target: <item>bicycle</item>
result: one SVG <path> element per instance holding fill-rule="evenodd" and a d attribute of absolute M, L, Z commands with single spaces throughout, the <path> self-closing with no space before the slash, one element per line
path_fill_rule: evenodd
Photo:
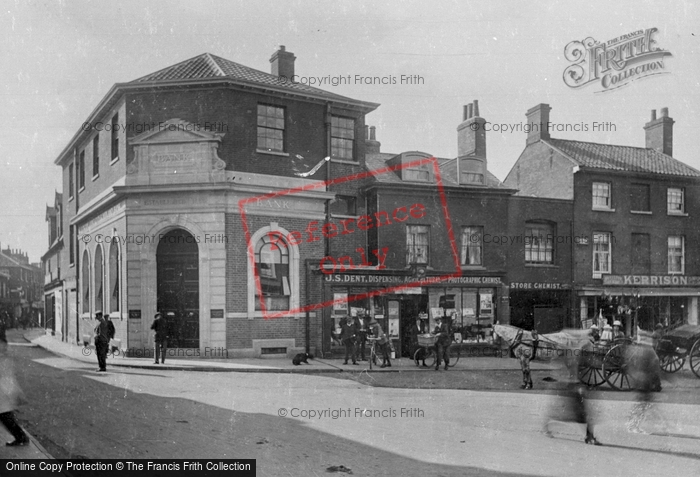
<path fill-rule="evenodd" d="M 419 365 L 419 361 L 422 361 L 425 367 L 431 367 L 434 365 L 437 358 L 437 347 L 436 345 L 437 335 L 428 334 L 430 335 L 418 335 L 418 347 L 415 351 L 413 357 L 417 367 Z M 461 357 L 461 346 L 454 347 L 450 346 L 448 353 L 453 350 L 457 351 L 450 354 L 450 362 L 447 366 L 451 368 L 455 366 Z M 457 343 L 453 338 L 453 343 Z"/>
<path fill-rule="evenodd" d="M 369 367 L 371 371 L 373 364 L 376 366 L 379 358 L 377 354 L 377 341 L 381 338 L 371 337 L 367 337 L 367 339 L 370 343 L 369 358 Z"/>

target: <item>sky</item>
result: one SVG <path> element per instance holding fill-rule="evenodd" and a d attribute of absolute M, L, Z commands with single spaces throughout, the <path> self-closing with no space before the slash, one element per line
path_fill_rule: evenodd
<path fill-rule="evenodd" d="M 296 55 L 296 73 L 301 78 L 351 76 L 351 84 L 320 86 L 328 91 L 382 105 L 367 117 L 367 124 L 376 126 L 383 152 L 421 151 L 440 157 L 457 156 L 457 131 L 464 105 L 478 99 L 481 116 L 493 124 L 515 125 L 525 122 L 525 111 L 540 103 L 550 104 L 552 123 L 578 125 L 579 131 L 553 131 L 551 137 L 644 147 L 644 124 L 650 120 L 650 110 L 667 107 L 674 121 L 674 157 L 700 170 L 700 6 L 700 1 L 532 2 L 435 1 L 431 2 L 379 1 L 189 1 L 149 2 L 126 0 L 111 2 L 67 1 L 0 2 L 0 79 L 3 113 L 0 117 L 0 245 L 24 249 L 35 263 L 48 248 L 45 205 L 53 205 L 55 190 L 61 191 L 61 170 L 53 161 L 114 83 L 126 82 L 206 52 L 267 72 L 271 71 L 269 58 L 280 44 Z M 570 64 L 563 53 L 567 44 L 590 37 L 603 42 L 654 27 L 656 46 L 668 51 L 662 74 L 629 83 L 624 87 L 602 93 L 598 84 L 573 89 L 563 82 L 563 72 Z M 488 169 L 503 181 L 526 144 L 524 131 L 490 131 L 486 133 Z M 369 84 L 354 77 L 383 77 L 388 84 Z M 419 75 L 419 84 L 400 84 L 401 75 Z M 594 122 L 615 125 L 593 132 Z"/>

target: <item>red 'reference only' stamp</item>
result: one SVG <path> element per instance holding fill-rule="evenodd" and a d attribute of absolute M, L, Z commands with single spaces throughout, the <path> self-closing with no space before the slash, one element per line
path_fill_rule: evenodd
<path fill-rule="evenodd" d="M 249 264 L 254 272 L 256 299 L 260 301 L 260 308 L 264 319 L 278 318 L 307 312 L 331 306 L 337 303 L 344 303 L 390 293 L 398 293 L 402 290 L 437 283 L 461 276 L 462 272 L 438 162 L 436 158 L 432 157 L 323 181 L 318 181 L 302 186 L 242 199 L 238 204 L 246 241 Z M 309 303 L 285 310 L 268 310 L 265 302 L 260 276 L 255 257 L 255 245 L 251 240 L 251 235 L 246 212 L 246 206 L 252 203 L 279 198 L 289 197 L 299 193 L 321 189 L 325 190 L 330 186 L 364 179 L 368 177 L 394 173 L 402 169 L 418 168 L 429 163 L 433 169 L 445 226 L 445 231 L 455 268 L 454 272 L 436 276 L 420 278 L 395 285 L 373 290 L 339 299 L 316 303 Z M 330 240 L 355 233 L 363 233 L 372 228 L 377 228 L 416 219 L 424 218 L 427 213 L 426 208 L 420 201 L 396 207 L 392 210 L 380 211 L 357 217 L 344 218 L 336 223 L 329 221 L 322 223 L 316 220 L 309 221 L 304 230 L 294 230 L 285 235 L 280 232 L 268 232 L 266 239 L 271 250 L 281 250 L 323 240 Z M 320 259 L 320 272 L 327 276 L 334 273 L 362 269 L 370 271 L 387 269 L 385 264 L 390 246 L 381 246 L 376 249 L 367 251 L 362 247 L 356 248 L 354 257 L 346 253 L 338 256 L 325 256 Z"/>

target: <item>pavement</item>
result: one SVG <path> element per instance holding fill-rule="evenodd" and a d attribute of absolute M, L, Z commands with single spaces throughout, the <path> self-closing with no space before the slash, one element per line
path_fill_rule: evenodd
<path fill-rule="evenodd" d="M 228 359 L 208 358 L 166 358 L 166 364 L 155 364 L 153 358 L 126 357 L 123 353 L 116 352 L 108 355 L 107 367 L 121 367 L 157 370 L 172 370 L 214 372 L 294 373 L 314 374 L 350 372 L 358 373 L 369 371 L 369 361 L 358 361 L 358 365 L 344 365 L 342 358 L 335 359 L 331 358 L 325 359 L 316 358 L 309 360 L 309 364 L 293 365 L 290 358 L 232 358 Z M 25 334 L 26 340 L 51 352 L 83 362 L 94 363 L 97 369 L 97 360 L 93 346 L 85 347 L 63 342 L 44 334 L 37 335 L 37 331 Z M 453 369 L 458 370 L 519 370 L 519 365 L 517 361 L 507 358 L 484 356 L 462 356 Z M 400 358 L 391 361 L 392 366 L 384 369 L 373 365 L 372 372 L 411 372 L 422 371 L 411 358 Z M 557 369 L 556 365 L 533 360 L 530 368 L 534 370 L 544 370 Z M 167 350 L 172 353 L 177 350 Z"/>
<path fill-rule="evenodd" d="M 310 364 L 293 365 L 290 358 L 263 358 L 217 359 L 192 358 L 188 359 L 167 359 L 165 364 L 154 364 L 153 358 L 126 357 L 119 353 L 113 353 L 108 356 L 107 367 L 136 368 L 158 370 L 216 372 L 279 373 L 319 374 L 330 373 L 360 373 L 369 371 L 369 361 L 359 361 L 357 365 L 343 365 L 343 359 L 309 359 Z M 17 334 L 17 338 L 24 337 L 25 343 L 17 339 L 9 343 L 11 347 L 26 346 L 39 346 L 53 353 L 86 363 L 91 363 L 98 367 L 94 347 L 84 347 L 62 342 L 53 337 L 46 335 L 42 328 L 21 332 L 10 330 L 7 335 Z M 1 444 L 14 439 L 4 426 L 0 426 L 0 459 L 54 459 L 30 434 L 30 444 L 20 447 L 8 447 Z M 458 370 L 511 370 L 518 369 L 518 362 L 507 358 L 489 357 L 462 357 L 453 369 Z M 410 358 L 394 359 L 390 368 L 373 367 L 372 372 L 418 372 L 422 370 Z M 535 361 L 531 363 L 531 369 L 554 369 L 551 365 Z M 21 420 L 21 413 L 17 415 Z"/>

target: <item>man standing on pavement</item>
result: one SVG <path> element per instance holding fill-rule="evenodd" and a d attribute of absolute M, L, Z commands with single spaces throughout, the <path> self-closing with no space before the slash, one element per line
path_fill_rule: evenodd
<path fill-rule="evenodd" d="M 442 360 L 444 360 L 444 369 L 447 370 L 449 365 L 449 350 L 452 340 L 451 333 L 451 329 L 446 319 L 437 318 L 437 325 L 435 329 L 435 334 L 437 335 L 436 342 L 437 354 L 435 370 L 439 370 Z"/>
<path fill-rule="evenodd" d="M 357 338 L 357 343 L 359 348 L 361 361 L 366 361 L 365 354 L 365 347 L 367 339 L 368 331 L 368 320 L 364 313 L 358 313 L 358 315 L 354 320 L 356 328 L 358 333 Z"/>
<path fill-rule="evenodd" d="M 107 321 L 108 329 L 108 334 L 110 342 L 111 344 L 111 340 L 115 338 L 114 337 L 116 333 L 115 327 L 108 313 L 104 316 L 106 323 Z"/>
<path fill-rule="evenodd" d="M 159 364 L 159 358 L 161 358 L 160 362 L 164 364 L 167 350 L 167 342 L 168 338 L 167 327 L 167 322 L 162 316 L 160 312 L 155 314 L 151 329 L 155 331 L 155 364 Z"/>
<path fill-rule="evenodd" d="M 357 365 L 355 344 L 357 335 L 357 328 L 351 315 L 347 315 L 346 320 L 341 325 L 341 340 L 345 346 L 345 359 L 344 364 L 348 365 L 348 358 L 351 354 L 353 365 Z"/>
<path fill-rule="evenodd" d="M 103 318 L 103 314 L 101 311 L 97 311 L 95 317 L 99 322 L 94 331 L 95 335 L 95 346 L 99 367 L 98 372 L 106 372 L 106 359 L 110 340 L 109 336 L 110 332 L 108 322 Z"/>

